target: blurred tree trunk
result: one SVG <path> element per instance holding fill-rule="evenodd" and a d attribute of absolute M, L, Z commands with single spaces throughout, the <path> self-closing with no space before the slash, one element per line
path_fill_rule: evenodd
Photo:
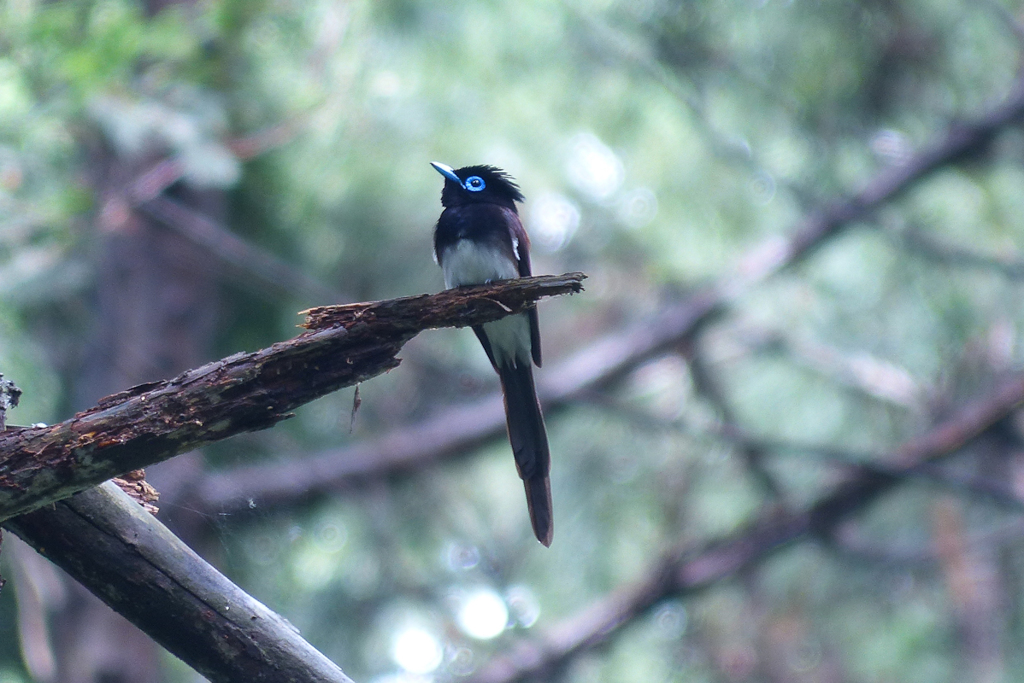
<path fill-rule="evenodd" d="M 93 224 L 95 283 L 93 326 L 74 392 L 74 408 L 81 409 L 94 404 L 98 398 L 139 383 L 167 378 L 209 359 L 217 312 L 217 291 L 214 264 L 204 251 L 139 212 L 132 212 L 124 196 L 125 189 L 153 160 L 121 157 L 102 141 L 90 151 L 91 180 L 99 208 Z M 156 683 L 162 679 L 159 648 L 151 639 L 72 580 L 70 598 L 53 620 L 58 683 Z M 147 471 L 148 480 L 158 488 L 175 488 L 199 459 L 195 452 Z M 220 216 L 225 205 L 222 191 L 198 192 L 180 189 L 180 200 L 209 215 Z M 146 0 L 147 13 L 151 16 L 170 4 L 192 4 L 192 0 Z"/>
<path fill-rule="evenodd" d="M 93 229 L 96 233 L 94 261 L 96 269 L 94 325 L 74 394 L 75 408 L 89 407 L 100 397 L 139 383 L 167 378 L 208 359 L 215 328 L 217 293 L 214 263 L 204 251 L 142 214 L 130 212 L 118 195 L 152 160 L 122 159 L 105 147 L 92 152 L 95 191 L 101 203 Z M 71 597 L 52 621 L 56 626 L 55 645 L 59 683 L 154 683 L 160 680 L 159 649 L 148 637 L 72 581 Z M 160 491 L 176 489 L 198 463 L 198 452 L 179 457 L 147 472 L 148 478 Z M 177 191 L 179 200 L 208 215 L 218 216 L 223 213 L 223 192 L 195 192 L 184 189 Z M 179 526 L 176 531 L 186 537 L 195 536 Z"/>

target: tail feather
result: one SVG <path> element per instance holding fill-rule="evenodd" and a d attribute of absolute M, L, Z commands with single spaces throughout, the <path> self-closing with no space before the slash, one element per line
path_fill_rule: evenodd
<path fill-rule="evenodd" d="M 550 485 L 550 480 L 548 476 L 524 479 L 524 482 L 528 508 L 533 529 L 536 537 L 544 546 L 550 547 L 553 536 L 553 515 Z"/>
<path fill-rule="evenodd" d="M 503 365 L 499 369 L 505 404 L 508 432 L 518 471 L 524 483 L 531 522 L 537 539 L 546 546 L 550 545 L 553 535 L 553 518 L 549 476 L 550 458 L 545 426 L 536 393 L 531 367 L 528 362 Z"/>

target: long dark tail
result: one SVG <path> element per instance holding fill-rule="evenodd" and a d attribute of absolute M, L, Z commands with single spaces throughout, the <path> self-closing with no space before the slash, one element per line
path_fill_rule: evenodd
<path fill-rule="evenodd" d="M 503 391 L 509 437 L 519 474 L 524 483 L 530 518 L 536 537 L 543 545 L 550 546 L 553 535 L 553 517 L 549 475 L 550 467 L 550 455 L 544 421 L 536 394 L 531 365 L 527 362 L 520 365 L 507 365 L 498 369 Z"/>

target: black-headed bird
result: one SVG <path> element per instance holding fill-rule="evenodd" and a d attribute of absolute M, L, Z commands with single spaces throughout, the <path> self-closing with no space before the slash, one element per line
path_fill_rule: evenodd
<path fill-rule="evenodd" d="M 443 269 L 446 288 L 485 283 L 531 275 L 529 240 L 518 214 L 516 203 L 525 200 L 514 180 L 502 170 L 485 164 L 455 169 L 433 161 L 432 166 L 446 179 L 440 200 L 444 208 L 435 228 L 434 243 L 435 259 Z M 534 383 L 531 362 L 541 365 L 541 349 L 536 308 L 473 328 L 500 379 L 503 393 L 508 433 L 519 475 L 524 483 L 531 522 L 537 539 L 549 547 L 554 535 L 550 483 L 550 455 L 544 422 Z"/>

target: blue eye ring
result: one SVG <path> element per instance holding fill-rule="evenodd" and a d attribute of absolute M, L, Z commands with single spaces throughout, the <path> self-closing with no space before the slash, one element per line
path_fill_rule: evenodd
<path fill-rule="evenodd" d="M 486 186 L 485 181 L 479 176 L 470 176 L 464 181 L 463 186 L 466 190 L 473 192 L 478 192 L 484 190 Z"/>

